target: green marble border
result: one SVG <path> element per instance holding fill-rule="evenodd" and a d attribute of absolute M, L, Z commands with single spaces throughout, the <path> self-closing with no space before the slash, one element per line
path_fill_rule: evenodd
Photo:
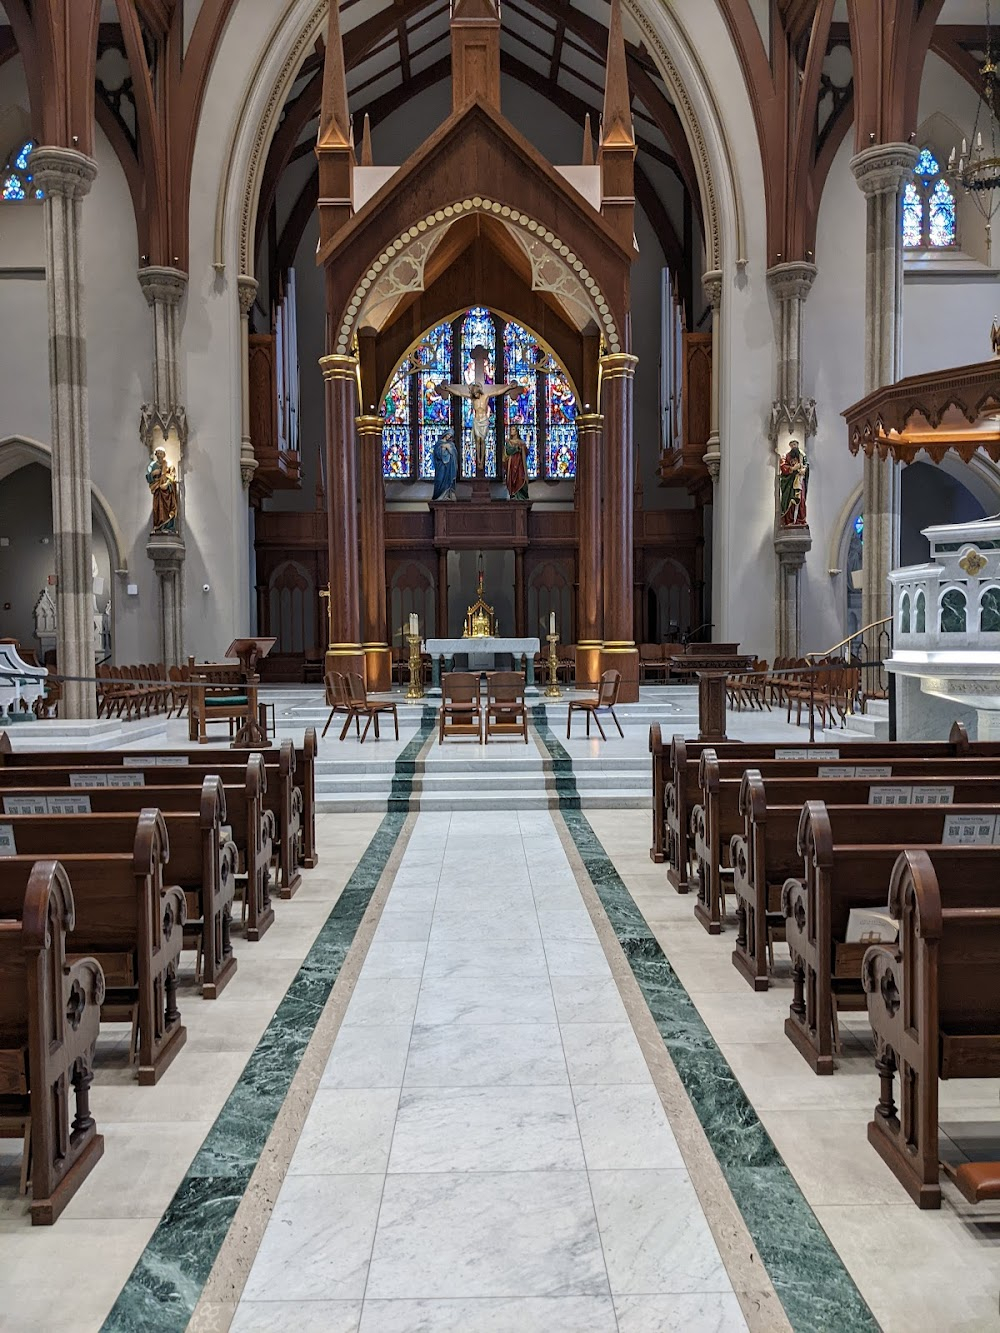
<path fill-rule="evenodd" d="M 100 1333 L 184 1333 L 319 1019 L 404 824 L 417 756 L 434 728 L 435 710 L 424 708 L 419 729 L 397 758 L 390 807 L 312 946 L 105 1321 Z"/>
<path fill-rule="evenodd" d="M 561 813 L 710 1144 L 795 1333 L 876 1333 L 878 1324 L 822 1228 L 627 889 L 581 808 L 569 755 L 549 727 L 545 705 L 533 707 L 533 724 L 554 763 Z"/>

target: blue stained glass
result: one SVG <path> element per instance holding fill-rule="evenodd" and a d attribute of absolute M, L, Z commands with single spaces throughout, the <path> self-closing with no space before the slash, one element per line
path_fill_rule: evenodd
<path fill-rule="evenodd" d="M 902 230 L 904 247 L 913 248 L 921 246 L 922 242 L 924 202 L 914 182 L 908 182 L 904 191 L 902 209 Z"/>
<path fill-rule="evenodd" d="M 11 173 L 4 178 L 2 193 L 3 201 L 22 201 L 27 197 L 23 181 L 16 173 Z"/>
<path fill-rule="evenodd" d="M 946 248 L 954 245 L 956 240 L 956 211 L 955 200 L 951 190 L 943 179 L 939 179 L 929 197 L 929 235 L 931 247 Z"/>
<path fill-rule="evenodd" d="M 577 408 L 575 396 L 565 374 L 554 363 L 546 381 L 547 458 L 546 468 L 549 478 L 572 479 L 576 476 L 578 439 L 576 422 Z"/>
<path fill-rule="evenodd" d="M 1 195 L 4 201 L 17 202 L 23 201 L 31 195 L 38 200 L 44 197 L 43 191 L 33 187 L 33 177 L 29 169 L 29 160 L 35 145 L 34 140 L 28 140 L 8 162 L 3 179 Z"/>
<path fill-rule="evenodd" d="M 421 367 L 417 377 L 419 445 L 418 450 L 420 477 L 426 480 L 434 478 L 434 448 L 443 433 L 451 428 L 452 422 L 450 395 L 440 397 L 435 389 L 438 384 L 452 382 L 452 329 L 450 324 L 444 323 L 437 326 L 427 334 L 414 354 L 414 363 Z"/>
<path fill-rule="evenodd" d="M 488 383 L 495 383 L 496 349 L 495 327 L 489 310 L 484 307 L 475 307 L 469 311 L 462 324 L 461 347 L 463 378 L 466 384 L 471 384 L 475 377 L 474 351 L 481 346 L 486 351 L 485 374 Z M 468 400 L 463 400 L 462 459 L 462 474 L 468 477 L 476 476 L 476 456 L 472 430 L 472 409 Z M 485 470 L 488 477 L 496 476 L 495 398 L 490 405 L 490 422 L 487 435 Z"/>
<path fill-rule="evenodd" d="M 854 523 L 854 531 L 859 538 L 863 540 L 864 530 L 864 516 L 859 514 Z"/>
<path fill-rule="evenodd" d="M 521 436 L 528 444 L 527 470 L 529 478 L 536 479 L 539 473 L 538 438 L 538 389 L 536 369 L 542 355 L 534 336 L 514 322 L 508 322 L 504 332 L 505 378 L 508 382 L 517 381 L 523 386 L 520 391 L 508 397 L 508 422 L 512 425 L 517 424 Z"/>
<path fill-rule="evenodd" d="M 401 479 L 410 477 L 411 462 L 410 383 L 410 361 L 404 360 L 390 384 L 383 402 L 382 412 L 383 424 L 383 474 L 386 479 Z"/>
<path fill-rule="evenodd" d="M 914 170 L 915 174 L 923 179 L 925 186 L 929 184 L 930 179 L 938 175 L 940 170 L 939 164 L 930 149 L 924 146 L 919 155 Z"/>
<path fill-rule="evenodd" d="M 18 170 L 23 171 L 27 170 L 28 164 L 28 159 L 35 145 L 33 141 L 29 140 L 23 146 L 14 160 L 13 165 Z"/>

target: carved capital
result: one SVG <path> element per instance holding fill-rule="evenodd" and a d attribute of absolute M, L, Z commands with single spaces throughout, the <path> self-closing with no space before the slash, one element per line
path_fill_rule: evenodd
<path fill-rule="evenodd" d="M 244 442 L 244 449 L 241 453 L 240 460 L 240 468 L 242 484 L 245 490 L 249 488 L 258 467 L 257 461 L 248 442 Z M 251 451 L 246 452 L 247 448 Z"/>
<path fill-rule="evenodd" d="M 850 161 L 851 169 L 860 188 L 867 197 L 896 193 L 911 175 L 919 155 L 919 147 L 909 143 L 874 144 L 855 156 Z"/>
<path fill-rule="evenodd" d="M 355 420 L 358 435 L 361 440 L 370 439 L 375 441 L 381 450 L 384 423 L 380 416 L 366 414 L 357 416 Z"/>
<path fill-rule="evenodd" d="M 170 577 L 178 572 L 185 559 L 186 551 L 184 540 L 179 534 L 157 533 L 149 537 L 146 544 L 146 555 L 153 561 L 155 573 L 161 578 Z"/>
<path fill-rule="evenodd" d="M 237 280 L 238 296 L 241 315 L 243 319 L 247 318 L 254 304 L 259 287 L 257 280 L 249 275 L 240 275 Z"/>
<path fill-rule="evenodd" d="M 801 261 L 777 264 L 766 271 L 766 279 L 769 288 L 778 300 L 794 299 L 803 300 L 807 297 L 819 270 L 814 264 Z"/>
<path fill-rule="evenodd" d="M 600 359 L 601 372 L 604 379 L 619 378 L 617 377 L 633 379 L 638 363 L 638 357 L 628 353 L 612 353 L 603 355 Z"/>
<path fill-rule="evenodd" d="M 720 440 L 717 433 L 713 433 L 709 438 L 703 461 L 713 482 L 718 483 L 721 467 L 721 453 Z"/>
<path fill-rule="evenodd" d="M 324 380 L 351 379 L 357 379 L 359 363 L 355 355 L 329 354 L 320 358 L 319 363 Z"/>
<path fill-rule="evenodd" d="M 818 429 L 815 399 L 801 398 L 793 402 L 785 401 L 775 401 L 772 406 L 768 430 L 768 437 L 772 444 L 777 442 L 780 435 L 784 432 L 795 434 L 800 433 L 806 436 L 815 436 Z"/>
<path fill-rule="evenodd" d="M 188 282 L 188 275 L 182 271 L 171 267 L 150 266 L 138 270 L 137 277 L 147 301 L 151 308 L 158 302 L 170 306 L 175 306 L 179 304 L 186 290 Z"/>
<path fill-rule="evenodd" d="M 186 415 L 186 409 L 182 406 L 177 406 L 164 411 L 148 404 L 143 404 L 140 413 L 140 438 L 148 451 L 152 452 L 154 437 L 158 434 L 162 439 L 166 439 L 172 434 L 176 435 L 182 448 L 186 445 L 188 437 L 188 425 Z"/>
<path fill-rule="evenodd" d="M 723 274 L 721 270 L 712 270 L 703 274 L 702 281 L 705 294 L 710 303 L 714 313 L 718 313 L 721 307 L 723 282 Z"/>
<path fill-rule="evenodd" d="M 89 192 L 98 170 L 97 162 L 74 149 L 44 146 L 35 147 L 31 156 L 31 171 L 35 187 L 42 190 L 46 196 L 59 195 L 71 198 L 82 198 Z"/>

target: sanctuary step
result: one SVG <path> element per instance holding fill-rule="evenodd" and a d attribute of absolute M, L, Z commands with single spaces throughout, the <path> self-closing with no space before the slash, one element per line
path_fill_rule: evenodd
<path fill-rule="evenodd" d="M 832 728 L 823 730 L 823 739 L 832 741 L 840 738 L 888 741 L 890 737 L 889 730 L 889 707 L 888 700 L 880 699 L 870 699 L 865 713 L 857 713 L 848 716 L 846 729 Z"/>

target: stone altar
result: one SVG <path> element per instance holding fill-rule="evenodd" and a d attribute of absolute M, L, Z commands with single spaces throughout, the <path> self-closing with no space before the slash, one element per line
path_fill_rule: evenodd
<path fill-rule="evenodd" d="M 491 659 L 491 665 L 498 654 L 511 654 L 516 661 L 521 655 L 525 657 L 526 691 L 535 691 L 534 657 L 540 650 L 540 640 L 536 637 L 485 637 L 430 638 L 425 641 L 423 650 L 431 656 L 432 664 L 431 690 L 440 688 L 441 663 L 444 658 L 453 658 L 457 655 L 469 655 L 469 670 L 485 669 L 478 659 Z"/>

